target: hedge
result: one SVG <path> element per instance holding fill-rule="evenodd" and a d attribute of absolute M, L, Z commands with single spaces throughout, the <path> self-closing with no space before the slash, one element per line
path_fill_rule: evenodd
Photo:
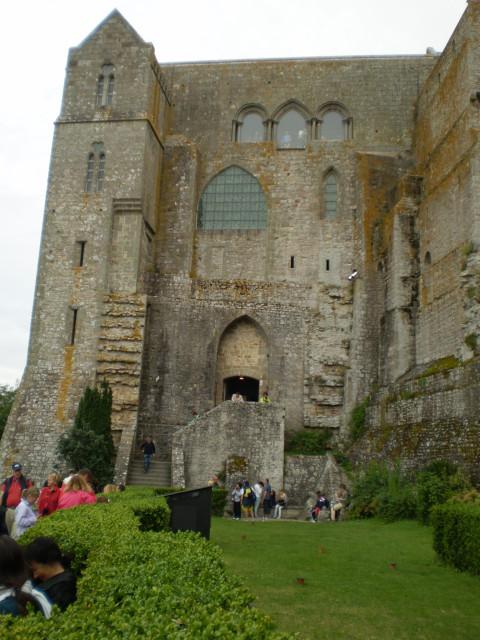
<path fill-rule="evenodd" d="M 218 548 L 193 533 L 174 533 L 156 530 L 168 521 L 168 512 L 164 499 L 139 492 L 134 498 L 128 491 L 116 498 L 111 503 L 81 507 L 57 513 L 40 521 L 19 540 L 25 544 L 42 534 L 56 538 L 63 550 L 75 553 L 74 570 L 82 571 L 78 584 L 78 600 L 63 613 L 56 612 L 49 621 L 32 612 L 25 618 L 0 617 L 0 637 L 4 640 L 99 640 L 118 640 L 127 638 L 209 640 L 216 638 L 250 640 L 278 640 L 292 637 L 275 631 L 272 621 L 264 614 L 251 607 L 252 596 L 244 589 L 236 578 L 227 574 Z"/>
<path fill-rule="evenodd" d="M 480 505 L 473 503 L 464 503 L 452 501 L 445 504 L 434 507 L 431 513 L 431 521 L 434 530 L 433 537 L 433 545 L 434 549 L 442 561 L 463 571 L 467 571 L 473 574 L 480 575 Z"/>

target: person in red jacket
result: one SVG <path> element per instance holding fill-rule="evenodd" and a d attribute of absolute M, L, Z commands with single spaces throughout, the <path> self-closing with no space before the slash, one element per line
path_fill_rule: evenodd
<path fill-rule="evenodd" d="M 25 477 L 22 472 L 22 465 L 15 462 L 12 466 L 13 475 L 5 480 L 1 487 L 0 518 L 0 534 L 10 534 L 12 528 L 15 520 L 15 510 L 21 500 L 23 490 L 32 486 L 32 482 Z"/>
<path fill-rule="evenodd" d="M 89 491 L 89 486 L 81 475 L 78 474 L 73 476 L 64 487 L 58 502 L 58 510 L 71 508 L 85 504 L 92 504 L 96 503 L 96 496 Z"/>
<path fill-rule="evenodd" d="M 38 504 L 38 512 L 40 517 L 49 515 L 58 509 L 58 502 L 60 495 L 60 488 L 61 480 L 57 473 L 52 473 L 48 475 L 47 481 L 47 485 L 41 489 Z"/>

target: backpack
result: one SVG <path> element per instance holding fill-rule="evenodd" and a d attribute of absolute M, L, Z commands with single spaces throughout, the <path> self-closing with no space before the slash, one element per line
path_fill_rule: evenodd
<path fill-rule="evenodd" d="M 255 497 L 253 492 L 251 488 L 249 486 L 248 488 L 244 490 L 243 499 L 243 504 L 246 506 L 252 506 L 252 505 L 255 501 Z"/>

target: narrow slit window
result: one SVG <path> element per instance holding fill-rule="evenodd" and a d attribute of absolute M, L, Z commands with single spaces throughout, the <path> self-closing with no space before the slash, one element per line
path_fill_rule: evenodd
<path fill-rule="evenodd" d="M 295 256 L 291 256 L 290 259 L 290 268 L 295 268 Z"/>
<path fill-rule="evenodd" d="M 71 308 L 71 325 L 70 340 L 69 344 L 72 345 L 76 344 L 75 343 L 76 334 L 77 328 L 77 321 L 78 309 L 74 308 Z"/>
<path fill-rule="evenodd" d="M 80 267 L 84 266 L 85 256 L 85 251 L 86 241 L 77 241 L 76 245 L 77 251 L 77 255 L 76 266 Z"/>
<path fill-rule="evenodd" d="M 329 271 L 330 269 L 330 260 L 328 259 L 326 259 L 325 266 L 326 271 Z"/>

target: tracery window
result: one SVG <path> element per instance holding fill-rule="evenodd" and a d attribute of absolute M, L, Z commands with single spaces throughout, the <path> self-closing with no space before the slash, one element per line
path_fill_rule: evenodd
<path fill-rule="evenodd" d="M 266 225 L 267 210 L 265 197 L 261 185 L 255 177 L 240 167 L 233 166 L 224 170 L 212 179 L 204 190 L 200 199 L 198 211 L 198 228 L 206 230 L 235 229 L 264 229 Z"/>
<path fill-rule="evenodd" d="M 114 77 L 114 65 L 108 64 L 103 66 L 101 72 L 97 80 L 96 93 L 96 106 L 108 106 L 113 104 L 115 75 Z"/>
<path fill-rule="evenodd" d="M 328 217 L 334 217 L 337 212 L 337 197 L 338 195 L 337 178 L 334 172 L 330 171 L 327 175 L 324 181 L 324 195 L 325 215 Z"/>
<path fill-rule="evenodd" d="M 305 148 L 307 139 L 307 131 L 305 118 L 295 109 L 290 109 L 283 114 L 278 121 L 277 130 L 277 147 L 286 149 L 290 148 L 295 149 L 300 149 Z"/>

